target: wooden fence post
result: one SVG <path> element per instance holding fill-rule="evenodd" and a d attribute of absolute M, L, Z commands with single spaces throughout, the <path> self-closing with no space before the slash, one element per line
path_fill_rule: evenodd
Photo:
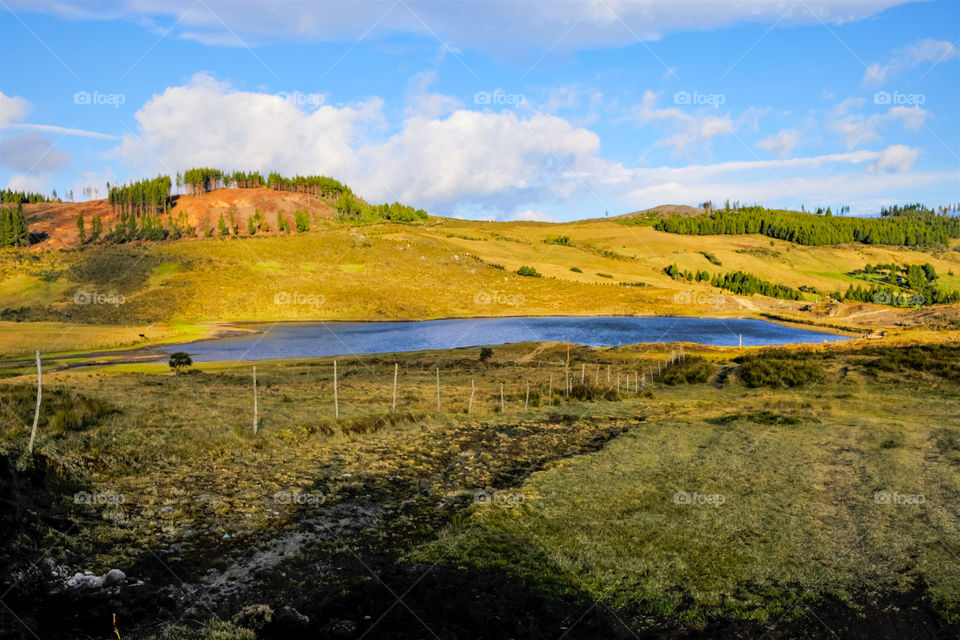
<path fill-rule="evenodd" d="M 334 360 L 333 377 L 334 398 L 335 408 L 335 417 L 338 421 L 339 417 L 338 396 L 337 373 L 337 362 L 338 361 Z"/>
<path fill-rule="evenodd" d="M 525 400 L 524 411 L 528 411 L 529 393 L 530 389 L 529 380 L 527 380 L 526 385 L 526 396 Z"/>
<path fill-rule="evenodd" d="M 471 393 L 468 406 L 468 414 L 472 412 L 472 406 L 474 398 L 475 390 L 474 379 L 471 379 Z"/>
<path fill-rule="evenodd" d="M 553 373 L 550 374 L 549 383 L 549 402 L 552 407 L 552 387 Z"/>
<path fill-rule="evenodd" d="M 42 377 L 41 362 L 39 350 L 36 350 L 36 355 L 37 377 L 38 385 L 37 398 L 35 412 L 28 449 L 30 454 L 33 454 L 34 443 L 36 435 L 41 405 L 42 391 Z"/>
<path fill-rule="evenodd" d="M 503 384 L 501 381 L 500 386 L 500 391 L 501 409 L 501 413 L 504 413 L 505 409 L 504 402 L 503 388 Z"/>
<path fill-rule="evenodd" d="M 258 404 L 257 393 L 256 370 L 256 366 L 253 366 L 253 405 L 254 409 L 253 414 L 253 431 L 255 435 L 258 433 Z"/>
<path fill-rule="evenodd" d="M 393 396 L 392 411 L 396 411 L 397 390 L 398 368 L 398 363 L 395 363 L 395 367 L 393 385 Z"/>
<path fill-rule="evenodd" d="M 439 367 L 437 367 L 436 372 L 436 389 L 437 407 L 437 411 L 440 412 L 440 374 Z"/>

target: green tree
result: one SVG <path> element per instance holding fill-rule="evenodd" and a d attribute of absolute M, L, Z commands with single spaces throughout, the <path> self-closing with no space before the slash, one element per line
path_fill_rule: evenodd
<path fill-rule="evenodd" d="M 103 231 L 103 225 L 100 216 L 94 216 L 91 221 L 91 225 L 90 242 L 94 243 L 98 242 L 101 238 Z"/>
<path fill-rule="evenodd" d="M 294 212 L 296 228 L 298 232 L 305 232 L 310 230 L 310 226 L 309 216 L 307 210 L 298 210 Z"/>
<path fill-rule="evenodd" d="M 222 213 L 221 213 L 219 218 L 218 225 L 218 233 L 221 238 L 225 237 L 229 235 L 229 230 L 227 226 L 226 222 Z"/>
<path fill-rule="evenodd" d="M 80 244 L 84 244 L 86 241 L 86 231 L 84 221 L 82 214 L 78 214 L 76 221 L 76 225 L 78 230 L 78 235 Z"/>
<path fill-rule="evenodd" d="M 184 352 L 175 352 L 170 355 L 169 361 L 169 365 L 176 375 L 181 375 L 183 371 L 192 366 L 193 362 L 188 353 Z"/>

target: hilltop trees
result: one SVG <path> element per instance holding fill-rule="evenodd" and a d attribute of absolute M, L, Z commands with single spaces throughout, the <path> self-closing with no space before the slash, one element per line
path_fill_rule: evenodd
<path fill-rule="evenodd" d="M 772 210 L 754 206 L 732 209 L 728 208 L 709 214 L 688 217 L 674 216 L 658 221 L 654 227 L 661 231 L 690 235 L 759 234 L 804 245 L 828 245 L 845 243 L 882 244 L 912 246 L 949 244 L 950 238 L 960 237 L 960 218 L 920 211 L 910 214 L 891 214 L 883 218 L 858 218 L 834 216 L 821 216 L 785 210 Z"/>
<path fill-rule="evenodd" d="M 170 204 L 170 191 L 172 183 L 169 176 L 160 176 L 151 180 L 142 180 L 120 186 L 113 186 L 108 193 L 108 203 L 122 214 L 127 213 L 136 216 L 146 213 L 158 213 L 167 211 Z"/>
<path fill-rule="evenodd" d="M 183 174 L 183 182 L 185 186 L 189 188 L 191 194 L 204 193 L 223 186 L 224 173 L 220 170 L 211 168 L 194 168 L 185 171 Z"/>
<path fill-rule="evenodd" d="M 0 210 L 0 247 L 20 247 L 29 245 L 30 239 L 28 223 L 23 213 L 22 204 L 18 202 L 16 209 L 7 207 Z"/>
<path fill-rule="evenodd" d="M 2 189 L 0 192 L 0 202 L 12 204 L 32 204 L 44 202 L 60 202 L 56 195 L 56 191 L 54 189 L 52 196 L 48 197 L 39 193 L 26 192 L 7 189 Z"/>

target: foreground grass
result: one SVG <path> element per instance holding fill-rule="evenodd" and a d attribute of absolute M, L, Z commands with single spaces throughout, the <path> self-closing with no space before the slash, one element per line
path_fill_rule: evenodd
<path fill-rule="evenodd" d="M 571 350 L 571 375 L 588 372 L 574 395 L 609 398 L 590 402 L 568 400 L 560 391 L 566 368 L 565 346 L 526 344 L 496 348 L 493 360 L 482 365 L 473 349 L 340 359 L 339 420 L 334 418 L 331 360 L 258 362 L 260 433 L 253 434 L 250 366 L 205 363 L 197 374 L 174 376 L 155 363 L 63 371 L 48 376 L 38 446 L 41 458 L 59 479 L 39 503 L 23 507 L 20 534 L 8 540 L 3 556 L 11 565 L 46 552 L 74 569 L 144 571 L 153 557 L 186 582 L 201 583 L 207 570 L 221 570 L 267 541 L 310 530 L 310 523 L 349 508 L 374 509 L 382 516 L 321 543 L 322 553 L 294 558 L 251 597 L 327 602 L 330 593 L 363 593 L 363 575 L 350 577 L 335 554 L 346 548 L 395 554 L 412 567 L 440 564 L 496 572 L 520 581 L 549 598 L 587 598 L 610 607 L 635 630 L 684 625 L 701 629 L 719 621 L 761 621 L 772 624 L 805 617 L 830 600 L 866 612 L 895 593 L 929 603 L 938 614 L 957 623 L 960 612 L 960 578 L 954 568 L 960 537 L 960 374 L 956 348 L 856 349 L 842 345 L 765 352 L 773 365 L 750 378 L 753 389 L 739 382 L 737 350 L 698 349 L 712 372 L 709 382 L 672 385 L 651 382 L 639 393 L 615 382 L 667 358 L 669 346 Z M 29 469 L 24 451 L 35 398 L 27 377 L 0 384 L 2 458 Z M 72 495 L 78 490 L 125 496 L 122 504 L 76 505 Z M 394 361 L 399 363 L 398 412 L 391 412 Z M 51 530 L 45 524 L 54 516 L 79 525 Z M 280 498 L 299 494 L 322 498 L 306 504 Z M 436 405 L 436 368 L 441 372 L 441 408 Z M 823 375 L 774 376 L 791 369 Z"/>
<path fill-rule="evenodd" d="M 511 569 L 542 585 L 575 585 L 605 603 L 638 616 L 671 616 L 702 623 L 711 619 L 754 619 L 764 621 L 781 616 L 807 614 L 802 606 L 829 596 L 857 605 L 867 593 L 907 592 L 926 584 L 927 595 L 955 620 L 960 612 L 960 576 L 956 571 L 960 482 L 955 451 L 943 444 L 957 437 L 957 429 L 944 427 L 960 410 L 960 395 L 955 388 L 930 403 L 927 386 L 882 384 L 869 388 L 850 382 L 838 393 L 827 386 L 805 390 L 802 394 L 668 391 L 660 398 L 703 407 L 678 417 L 645 422 L 598 452 L 561 462 L 517 488 L 523 504 L 482 504 L 466 521 L 447 528 L 437 542 L 415 555 L 422 561 L 445 559 Z M 552 573 L 545 572 L 540 557 L 548 557 Z M 896 496 L 912 496 L 903 505 Z"/>

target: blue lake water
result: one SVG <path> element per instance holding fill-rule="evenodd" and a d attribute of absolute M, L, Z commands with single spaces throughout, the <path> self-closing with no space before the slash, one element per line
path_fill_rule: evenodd
<path fill-rule="evenodd" d="M 848 338 L 824 332 L 795 328 L 753 319 L 726 319 L 659 317 L 540 317 L 536 318 L 498 318 L 452 319 L 410 322 L 277 324 L 257 326 L 261 333 L 203 341 L 183 346 L 167 346 L 164 351 L 186 350 L 197 361 L 224 361 L 364 354 L 453 348 L 518 342 L 563 341 L 592 346 L 616 346 L 639 343 L 688 342 L 719 346 L 738 346 L 741 334 L 743 346 L 752 346 L 831 342 Z"/>

